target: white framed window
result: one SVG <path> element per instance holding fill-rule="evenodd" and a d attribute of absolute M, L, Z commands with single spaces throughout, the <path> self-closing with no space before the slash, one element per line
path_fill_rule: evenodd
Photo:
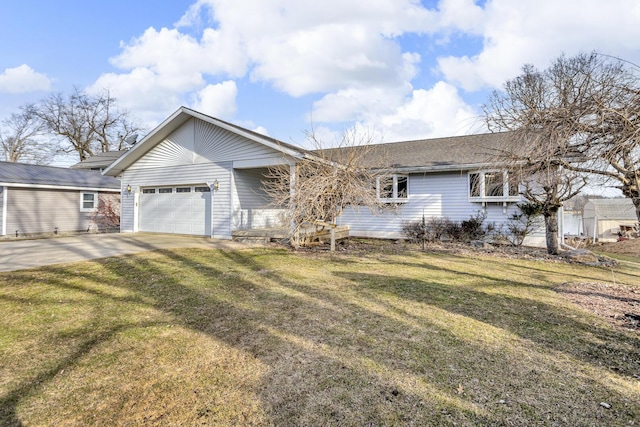
<path fill-rule="evenodd" d="M 471 201 L 495 202 L 512 201 L 516 202 L 520 200 L 519 189 L 518 183 L 511 179 L 507 171 L 493 170 L 479 171 L 470 172 L 468 176 L 469 190 L 469 197 Z"/>
<path fill-rule="evenodd" d="M 94 192 L 80 192 L 80 212 L 88 212 L 95 211 L 98 206 L 98 193 Z"/>
<path fill-rule="evenodd" d="M 394 174 L 386 177 L 381 177 L 376 179 L 376 190 L 378 199 L 381 201 L 393 203 L 402 202 L 406 202 L 408 198 L 408 175 L 403 175 Z"/>

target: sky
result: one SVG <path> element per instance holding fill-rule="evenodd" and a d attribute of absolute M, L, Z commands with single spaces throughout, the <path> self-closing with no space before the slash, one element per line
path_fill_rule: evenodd
<path fill-rule="evenodd" d="M 56 93 L 67 94 L 78 88 L 94 94 L 106 90 L 149 131 L 183 105 L 296 145 L 307 146 L 305 135 L 312 131 L 328 146 L 332 146 L 344 130 L 355 127 L 371 135 L 372 142 L 391 142 L 485 132 L 481 110 L 490 93 L 521 72 L 522 66 L 529 63 L 543 70 L 558 56 L 595 51 L 640 64 L 640 0 L 386 0 L 173 0 L 165 2 L 146 0 L 2 0 L 0 16 L 0 120 L 26 104 Z"/>

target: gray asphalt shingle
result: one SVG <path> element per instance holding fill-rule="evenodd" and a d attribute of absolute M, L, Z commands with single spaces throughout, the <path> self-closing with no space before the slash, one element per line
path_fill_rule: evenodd
<path fill-rule="evenodd" d="M 72 169 L 59 167 L 35 165 L 9 162 L 0 162 L 0 183 L 10 184 L 47 185 L 69 187 L 92 188 L 99 188 L 120 190 L 120 181 L 112 177 L 104 176 L 98 171 Z"/>

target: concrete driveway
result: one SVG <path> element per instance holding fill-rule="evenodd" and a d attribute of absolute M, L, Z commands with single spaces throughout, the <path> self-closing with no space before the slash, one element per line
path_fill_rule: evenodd
<path fill-rule="evenodd" d="M 157 234 L 135 233 L 137 234 L 92 234 L 44 239 L 10 241 L 12 240 L 0 240 L 0 272 L 17 270 L 47 265 L 95 259 L 154 250 L 159 249 L 182 248 L 207 248 L 236 249 L 248 246 L 244 244 L 232 241 L 211 239 L 204 237 Z"/>

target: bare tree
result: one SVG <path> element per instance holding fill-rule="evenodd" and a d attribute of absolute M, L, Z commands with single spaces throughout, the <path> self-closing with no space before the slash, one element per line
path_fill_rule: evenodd
<path fill-rule="evenodd" d="M 344 132 L 338 147 L 329 149 L 323 148 L 322 142 L 317 139 L 314 133 L 307 135 L 315 150 L 307 154 L 303 159 L 295 161 L 295 166 L 283 166 L 271 167 L 263 182 L 266 192 L 271 199 L 273 205 L 286 209 L 288 219 L 292 225 L 292 244 L 297 247 L 299 243 L 298 237 L 301 231 L 309 228 L 319 230 L 336 223 L 337 219 L 348 206 L 355 209 L 368 208 L 375 212 L 381 208 L 377 195 L 376 183 L 387 175 L 384 165 L 384 158 L 381 146 L 373 144 L 371 136 L 360 132 L 353 128 Z"/>
<path fill-rule="evenodd" d="M 41 122 L 45 130 L 60 137 L 61 150 L 68 153 L 77 152 L 81 161 L 97 153 L 123 149 L 129 144 L 130 138 L 142 131 L 140 127 L 131 120 L 127 111 L 118 109 L 116 100 L 106 91 L 98 95 L 90 95 L 77 89 L 68 98 L 59 93 L 52 95 L 33 107 L 31 111 Z"/>
<path fill-rule="evenodd" d="M 503 91 L 495 91 L 483 108 L 486 122 L 490 131 L 512 131 L 512 142 L 498 153 L 497 157 L 511 172 L 512 176 L 522 184 L 522 195 L 529 201 L 540 206 L 545 222 L 547 251 L 552 254 L 559 253 L 557 213 L 564 202 L 577 195 L 587 182 L 585 176 L 564 166 L 583 160 L 575 147 L 575 141 L 582 136 L 581 117 L 589 99 L 588 94 L 598 86 L 590 76 L 581 71 L 590 67 L 591 56 L 582 55 L 571 59 L 561 57 L 549 68 L 542 73 L 530 65 L 523 66 L 523 73 L 505 84 Z"/>
<path fill-rule="evenodd" d="M 91 215 L 91 222 L 96 226 L 98 231 L 110 232 L 119 230 L 120 224 L 120 196 L 115 194 L 101 194 L 98 200 L 98 205 L 96 210 Z"/>
<path fill-rule="evenodd" d="M 620 189 L 624 196 L 631 199 L 635 207 L 637 219 L 640 223 L 640 67 L 618 59 L 592 54 L 589 61 L 581 71 L 584 76 L 588 75 L 591 80 L 596 82 L 586 95 L 580 114 L 580 137 L 573 142 L 573 149 L 582 156 L 583 162 L 562 162 L 565 168 L 584 173 L 599 175 L 606 178 L 613 187 Z"/>
<path fill-rule="evenodd" d="M 46 164 L 51 161 L 55 153 L 55 148 L 45 139 L 39 137 L 42 135 L 42 126 L 35 116 L 31 113 L 29 107 L 21 107 L 20 112 L 12 114 L 1 122 L 0 135 L 0 146 L 5 161 L 38 164 Z"/>

